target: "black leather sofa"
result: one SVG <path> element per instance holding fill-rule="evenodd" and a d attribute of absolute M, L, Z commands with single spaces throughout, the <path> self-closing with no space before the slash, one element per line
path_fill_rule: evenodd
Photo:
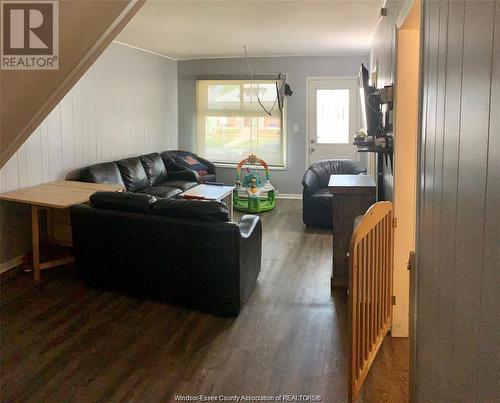
<path fill-rule="evenodd" d="M 180 150 L 170 150 L 161 153 L 161 156 L 167 168 L 172 171 L 186 170 L 187 169 L 194 173 L 198 182 L 216 182 L 216 168 L 213 163 L 191 152 Z M 199 162 L 199 164 L 191 165 L 186 162 L 186 157 L 190 157 Z"/>
<path fill-rule="evenodd" d="M 118 192 L 98 192 L 91 196 L 89 203 L 72 206 L 70 210 L 76 267 L 82 275 L 85 282 L 90 286 L 163 301 L 223 316 L 236 316 L 252 292 L 261 267 L 262 227 L 258 216 L 244 215 L 238 223 L 230 222 L 226 206 L 222 202 L 175 199 L 158 199 L 147 194 Z"/>
<path fill-rule="evenodd" d="M 127 158 L 116 161 L 96 164 L 82 169 L 76 179 L 85 182 L 119 184 L 124 186 L 128 192 L 149 194 L 158 197 L 169 198 L 177 196 L 178 194 L 195 186 L 200 182 L 200 178 L 197 173 L 187 169 L 167 169 L 164 161 L 158 152 L 135 157 Z"/>
<path fill-rule="evenodd" d="M 303 222 L 308 226 L 322 228 L 332 228 L 332 207 L 333 197 L 328 188 L 329 179 L 331 175 L 340 174 L 361 174 L 366 173 L 366 169 L 356 161 L 348 159 L 333 159 L 329 160 L 324 160 L 314 163 L 308 168 L 303 177 L 302 183 L 303 187 Z"/>

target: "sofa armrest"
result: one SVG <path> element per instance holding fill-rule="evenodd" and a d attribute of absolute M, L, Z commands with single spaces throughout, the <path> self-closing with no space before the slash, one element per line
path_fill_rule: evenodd
<path fill-rule="evenodd" d="M 211 174 L 216 174 L 216 168 L 214 164 L 210 161 L 201 157 L 197 156 L 197 159 L 203 164 L 208 167 L 208 173 Z"/>
<path fill-rule="evenodd" d="M 261 270 L 262 248 L 262 224 L 259 216 L 249 215 L 244 215 L 241 219 L 238 225 L 240 234 L 239 247 L 239 279 L 240 307 L 247 301 L 252 292 L 255 287 L 256 281 Z"/>
<path fill-rule="evenodd" d="M 185 180 L 189 181 L 198 182 L 199 184 L 200 179 L 199 175 L 196 171 L 186 169 L 175 171 L 168 171 L 167 179 L 181 180 Z"/>
<path fill-rule="evenodd" d="M 186 166 L 183 165 L 171 158 L 170 160 L 166 161 L 164 159 L 164 162 L 168 172 L 179 171 L 187 170 Z"/>
<path fill-rule="evenodd" d="M 238 224 L 239 229 L 241 237 L 245 239 L 250 238 L 255 231 L 260 230 L 261 225 L 260 218 L 254 215 L 243 215 L 241 219 Z M 258 230 L 255 228 L 259 228 Z"/>
<path fill-rule="evenodd" d="M 305 195 L 309 195 L 317 191 L 320 187 L 319 179 L 318 178 L 315 172 L 312 171 L 308 169 L 305 173 L 303 178 L 302 183 L 304 189 L 304 193 Z"/>

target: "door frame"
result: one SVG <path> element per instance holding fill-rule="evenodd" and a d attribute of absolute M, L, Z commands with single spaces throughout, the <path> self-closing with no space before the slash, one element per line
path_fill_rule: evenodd
<path fill-rule="evenodd" d="M 394 109 L 394 159 L 393 192 L 394 216 L 399 223 L 395 230 L 394 249 L 394 294 L 398 299 L 394 309 L 392 332 L 392 337 L 410 337 L 410 277 L 411 273 L 404 266 L 408 261 L 410 252 L 415 252 L 416 244 L 418 158 L 420 108 L 421 60 L 419 55 L 421 47 L 421 28 L 414 23 L 422 21 L 418 8 L 418 0 L 407 2 L 397 20 L 395 28 Z M 399 74 L 411 73 L 412 79 L 400 79 Z M 409 112 L 413 115 L 400 119 L 399 115 Z M 404 201 L 400 201 L 409 195 L 413 197 Z M 417 60 L 417 66 L 413 62 L 413 56 Z M 416 87 L 413 80 L 416 76 L 417 80 Z M 410 49 L 411 55 L 404 52 Z M 399 300 L 407 295 L 408 299 Z M 405 126 L 406 122 L 410 122 L 410 126 Z M 418 48 L 415 42 L 418 37 Z M 411 65 L 406 68 L 409 60 Z M 407 281 L 408 289 L 404 283 Z"/>
<path fill-rule="evenodd" d="M 416 198 L 415 203 L 415 262 L 409 273 L 409 330 L 408 334 L 409 338 L 409 401 L 411 402 L 415 401 L 416 358 L 416 322 L 417 318 L 416 303 L 417 298 L 418 254 L 418 242 L 419 218 L 421 209 L 420 204 L 422 152 L 421 148 L 422 132 L 423 107 L 422 103 L 424 87 L 423 82 L 423 64 L 422 64 L 424 53 L 424 0 L 405 0 L 398 17 L 394 28 L 395 32 L 395 40 L 397 40 L 397 33 L 402 27 L 413 7 L 418 7 L 420 15 L 419 26 L 420 35 L 419 52 L 419 60 L 418 75 L 419 79 L 418 98 L 417 107 L 418 105 L 416 141 L 416 189 L 415 194 Z M 397 66 L 397 43 L 396 45 L 395 66 Z"/>
<path fill-rule="evenodd" d="M 358 76 L 307 76 L 306 79 L 306 128 L 304 144 L 305 156 L 305 163 L 304 170 L 307 170 L 310 165 L 310 155 L 309 148 L 310 144 L 309 142 L 310 138 L 311 120 L 309 109 L 310 95 L 310 81 L 320 81 L 343 80 L 358 80 Z M 355 90 L 356 96 L 356 106 L 355 110 L 356 118 L 356 122 L 360 125 L 360 109 L 359 92 Z M 369 172 L 371 165 L 371 154 L 368 157 L 367 166 Z M 358 152 L 356 160 L 359 161 L 359 154 Z"/>

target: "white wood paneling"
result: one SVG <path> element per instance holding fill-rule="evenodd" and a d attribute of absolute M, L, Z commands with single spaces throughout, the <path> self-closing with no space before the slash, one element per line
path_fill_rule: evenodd
<path fill-rule="evenodd" d="M 42 163 L 43 158 L 47 159 L 48 155 L 43 155 L 42 140 L 42 127 L 40 126 L 27 140 L 25 143 L 26 145 L 26 157 L 27 179 L 27 185 L 32 186 L 43 183 L 43 174 L 42 170 L 43 162 Z"/>
<path fill-rule="evenodd" d="M 159 152 L 177 147 L 177 62 L 118 44 L 112 44 L 101 56 L 10 159 L 0 170 L 0 192 L 6 192 L 46 182 L 65 178 L 67 174 L 79 168 L 99 162 L 109 161 L 154 151 Z M 1 220 L 0 233 L 0 263 L 21 255 L 31 248 L 29 220 L 29 210 L 7 203 L 0 203 Z"/>
<path fill-rule="evenodd" d="M 48 148 L 50 153 L 49 164 L 49 179 L 52 180 L 62 179 L 61 177 L 63 170 L 62 142 L 61 119 L 61 109 L 59 104 L 54 111 L 49 115 L 47 119 L 48 141 Z"/>
<path fill-rule="evenodd" d="M 63 99 L 57 107 L 60 109 L 61 130 L 61 146 L 62 168 L 63 172 L 66 171 L 75 166 L 74 139 L 73 112 L 72 94 L 70 91 Z"/>
<path fill-rule="evenodd" d="M 18 162 L 18 156 L 16 153 L 7 163 L 0 172 L 1 173 L 0 178 L 0 192 L 4 192 L 16 189 L 19 187 Z"/>
<path fill-rule="evenodd" d="M 18 186 L 17 188 L 9 189 L 7 190 L 15 190 L 19 188 L 23 188 L 28 186 L 27 173 L 27 168 L 26 147 L 26 143 L 24 143 L 19 149 L 13 157 L 17 156 L 18 180 Z M 3 168 L 1 171 L 0 172 L 3 172 Z"/>
<path fill-rule="evenodd" d="M 171 119 L 173 113 L 177 114 L 177 71 L 176 62 L 118 44 L 112 44 L 40 125 L 0 171 L 1 193 L 54 180 L 63 179 L 72 170 L 92 164 L 155 151 L 160 152 L 177 146 L 177 118 Z"/>
<path fill-rule="evenodd" d="M 73 127 L 74 145 L 75 163 L 77 167 L 84 165 L 86 160 L 86 150 L 84 138 L 85 134 L 85 127 L 87 123 L 86 119 L 84 118 L 86 101 L 88 102 L 83 91 L 83 83 L 88 78 L 92 71 L 90 71 L 80 79 L 72 90 L 73 114 Z"/>
<path fill-rule="evenodd" d="M 46 182 L 50 181 L 50 166 L 51 154 L 53 154 L 49 148 L 48 127 L 48 119 L 45 119 L 39 127 L 40 133 L 41 162 L 41 168 L 42 182 Z"/>

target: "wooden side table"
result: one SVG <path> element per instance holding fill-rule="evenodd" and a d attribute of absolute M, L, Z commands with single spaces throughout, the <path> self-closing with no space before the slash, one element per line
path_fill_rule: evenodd
<path fill-rule="evenodd" d="M 333 195 L 333 224 L 332 228 L 333 234 L 333 260 L 332 265 L 331 288 L 337 287 L 348 288 L 349 265 L 347 257 L 355 217 L 362 215 L 367 211 L 370 206 L 376 202 L 376 185 L 373 177 L 365 175 L 331 175 L 329 183 L 329 187 L 330 191 Z"/>
<path fill-rule="evenodd" d="M 107 191 L 123 191 L 123 187 L 119 185 L 100 184 L 71 181 L 56 181 L 7 193 L 0 195 L 0 200 L 29 204 L 31 205 L 32 223 L 33 273 L 35 282 L 40 281 L 40 271 L 49 268 L 74 262 L 74 258 L 70 255 L 42 262 L 40 260 L 40 245 L 39 214 L 40 210 L 47 210 L 47 229 L 49 238 L 64 246 L 71 246 L 71 229 L 68 208 L 73 205 L 87 201 L 93 193 L 100 190 Z"/>

